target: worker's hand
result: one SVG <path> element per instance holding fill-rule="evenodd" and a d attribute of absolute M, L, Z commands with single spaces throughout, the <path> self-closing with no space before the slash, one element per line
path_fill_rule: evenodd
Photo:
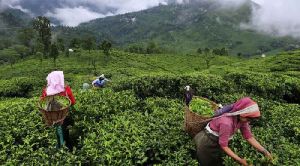
<path fill-rule="evenodd" d="M 265 153 L 264 151 L 264 155 L 271 161 L 273 160 L 273 158 L 271 154 L 271 152 L 270 154 L 267 150 Z"/>
<path fill-rule="evenodd" d="M 248 166 L 247 161 L 246 159 L 241 159 L 240 158 L 239 163 L 244 166 Z"/>

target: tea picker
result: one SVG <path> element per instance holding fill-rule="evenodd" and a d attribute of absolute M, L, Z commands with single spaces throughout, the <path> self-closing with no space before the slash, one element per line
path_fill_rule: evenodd
<path fill-rule="evenodd" d="M 257 103 L 248 97 L 243 98 L 239 100 L 232 104 L 222 107 L 224 108 L 219 109 L 220 107 L 214 102 L 204 98 L 200 97 L 194 97 L 206 100 L 211 103 L 212 111 L 212 115 L 207 116 L 193 112 L 192 107 L 194 103 L 188 103 L 191 105 L 185 107 L 185 119 L 184 123 L 186 132 L 193 137 L 193 139 L 196 145 L 197 154 L 197 158 L 201 166 L 207 166 L 214 165 L 216 166 L 223 165 L 222 152 L 226 154 L 237 162 L 244 166 L 248 165 L 247 160 L 239 156 L 229 147 L 229 143 L 232 137 L 236 132 L 238 130 L 240 130 L 243 137 L 248 143 L 258 151 L 264 154 L 268 159 L 272 160 L 272 155 L 257 141 L 252 133 L 250 128 L 250 124 L 251 120 L 260 117 L 260 111 Z"/>
<path fill-rule="evenodd" d="M 42 95 L 39 102 L 39 109 L 45 122 L 47 126 L 51 126 L 55 127 L 57 139 L 57 148 L 61 148 L 65 144 L 70 150 L 72 147 L 71 142 L 70 142 L 68 126 L 74 124 L 72 117 L 68 116 L 74 109 L 73 105 L 75 104 L 75 99 L 69 86 L 64 84 L 64 76 L 62 71 L 54 71 L 47 75 L 47 87 L 43 89 Z"/>
<path fill-rule="evenodd" d="M 185 103 L 188 107 L 193 97 L 193 91 L 189 85 L 187 85 L 186 87 L 185 85 L 185 89 L 184 87 L 185 91 L 184 95 Z"/>
<path fill-rule="evenodd" d="M 104 88 L 104 87 L 107 83 L 107 82 L 111 81 L 105 77 L 104 74 L 101 74 L 99 77 L 92 82 L 92 86 L 98 88 Z"/>

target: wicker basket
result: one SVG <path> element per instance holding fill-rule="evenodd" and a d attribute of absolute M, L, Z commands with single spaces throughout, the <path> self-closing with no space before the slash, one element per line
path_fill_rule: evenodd
<path fill-rule="evenodd" d="M 212 118 L 213 117 L 203 116 L 202 116 L 198 114 L 191 111 L 188 106 L 185 106 L 184 126 L 184 130 L 191 136 L 193 137 L 202 130 L 204 129 L 204 128 L 207 124 Z M 214 102 L 202 97 L 195 96 L 192 98 L 200 98 L 203 100 L 209 101 L 214 111 L 218 109 L 218 105 Z"/>
<path fill-rule="evenodd" d="M 45 100 L 49 100 L 49 98 L 53 98 L 55 96 L 48 96 L 43 99 L 39 101 L 38 106 L 44 120 L 47 126 L 52 126 L 56 124 L 58 124 L 62 125 L 63 122 L 66 117 L 69 113 L 69 110 L 71 103 L 70 99 L 64 96 L 59 96 L 61 97 L 65 97 L 69 102 L 67 107 L 62 108 L 58 110 L 52 111 L 48 111 L 44 108 L 42 108 L 41 103 L 41 102 Z"/>

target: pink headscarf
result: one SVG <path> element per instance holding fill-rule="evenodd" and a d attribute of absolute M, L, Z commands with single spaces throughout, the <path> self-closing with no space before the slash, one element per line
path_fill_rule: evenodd
<path fill-rule="evenodd" d="M 235 103 L 234 104 L 233 108 L 231 112 L 232 113 L 236 113 L 236 114 L 241 116 L 242 117 L 255 118 L 260 117 L 260 112 L 257 103 L 253 101 L 253 100 L 248 97 L 246 97 L 239 100 Z"/>
<path fill-rule="evenodd" d="M 59 93 L 65 91 L 64 84 L 64 76 L 63 71 L 54 71 L 50 73 L 49 73 L 46 79 L 47 81 L 47 85 L 46 92 L 47 96 L 52 95 L 58 94 Z"/>

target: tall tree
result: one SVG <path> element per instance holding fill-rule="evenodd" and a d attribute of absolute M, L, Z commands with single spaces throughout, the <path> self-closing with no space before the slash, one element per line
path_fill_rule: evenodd
<path fill-rule="evenodd" d="M 57 41 L 57 46 L 59 50 L 60 51 L 64 52 L 65 50 L 65 44 L 63 39 L 62 38 L 58 38 Z"/>
<path fill-rule="evenodd" d="M 111 50 L 112 46 L 111 42 L 105 40 L 101 43 L 100 48 L 101 49 L 102 49 L 105 55 L 108 56 L 109 56 L 110 52 L 109 51 Z"/>
<path fill-rule="evenodd" d="M 30 47 L 32 45 L 32 41 L 34 38 L 34 30 L 31 28 L 24 28 L 20 30 L 19 30 L 18 34 L 18 38 L 21 43 L 27 47 Z"/>
<path fill-rule="evenodd" d="M 84 39 L 82 43 L 82 47 L 90 52 L 90 50 L 94 48 L 96 44 L 96 41 L 94 37 L 88 37 Z"/>
<path fill-rule="evenodd" d="M 55 43 L 53 44 L 51 44 L 50 51 L 49 57 L 50 56 L 52 59 L 53 57 L 54 66 L 56 66 L 56 60 L 59 54 L 58 48 L 57 47 Z"/>
<path fill-rule="evenodd" d="M 72 38 L 74 39 L 71 39 L 69 46 L 71 48 L 79 48 L 81 42 L 80 39 L 76 38 Z"/>
<path fill-rule="evenodd" d="M 46 55 L 50 48 L 51 42 L 51 33 L 50 22 L 48 18 L 42 16 L 38 16 L 33 22 L 33 27 L 38 33 L 38 41 L 42 43 L 44 47 L 43 50 L 44 55 Z"/>

